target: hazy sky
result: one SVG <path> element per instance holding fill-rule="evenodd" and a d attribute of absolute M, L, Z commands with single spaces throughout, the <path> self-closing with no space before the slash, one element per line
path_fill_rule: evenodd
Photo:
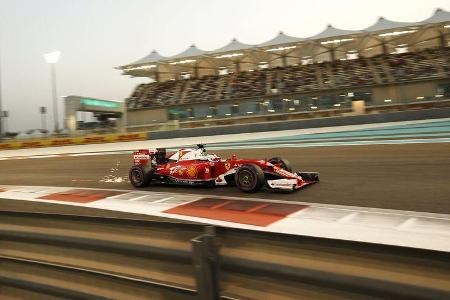
<path fill-rule="evenodd" d="M 398 21 L 420 21 L 430 16 L 439 7 L 450 11 L 450 0 L 380 0 L 376 1 L 350 0 L 307 1 L 295 0 L 229 0 L 225 1 L 211 0 L 16 0 L 0 0 L 0 53 L 2 62 L 3 108 L 10 112 L 9 131 L 16 131 L 40 127 L 39 106 L 48 106 L 51 113 L 51 88 L 49 67 L 41 54 L 56 49 L 63 53 L 57 66 L 58 94 L 89 96 L 103 99 L 122 100 L 130 94 L 135 85 L 146 80 L 129 78 L 121 75 L 114 67 L 132 62 L 144 56 L 154 48 L 165 56 L 177 54 L 193 43 L 203 50 L 211 50 L 222 46 L 235 37 L 244 43 L 254 44 L 263 42 L 273 37 L 281 30 L 290 35 L 304 37 L 313 35 L 323 30 L 328 23 L 343 29 L 360 29 L 374 24 L 379 16 Z M 61 100 L 60 105 L 61 121 L 63 108 Z M 52 121 L 50 113 L 49 128 Z"/>

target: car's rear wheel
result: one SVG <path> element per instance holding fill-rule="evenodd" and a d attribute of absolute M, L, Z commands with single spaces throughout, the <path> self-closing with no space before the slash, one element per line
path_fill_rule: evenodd
<path fill-rule="evenodd" d="M 290 162 L 286 159 L 279 157 L 274 157 L 270 159 L 269 158 L 268 162 L 281 168 L 289 172 L 292 172 L 292 168 Z"/>
<path fill-rule="evenodd" d="M 259 191 L 263 187 L 265 183 L 265 178 L 264 173 L 260 167 L 256 165 L 251 164 L 247 164 L 242 166 L 236 171 L 235 180 L 236 185 L 240 190 L 244 192 L 251 193 Z"/>
<path fill-rule="evenodd" d="M 143 187 L 148 186 L 151 180 L 151 168 L 147 166 L 136 165 L 131 168 L 129 172 L 129 179 L 131 183 L 134 187 L 140 188 Z"/>

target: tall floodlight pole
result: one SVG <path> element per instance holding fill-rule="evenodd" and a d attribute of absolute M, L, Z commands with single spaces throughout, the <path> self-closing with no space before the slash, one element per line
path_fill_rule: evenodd
<path fill-rule="evenodd" d="M 57 132 L 59 131 L 58 111 L 57 100 L 57 96 L 56 75 L 56 64 L 58 61 L 60 57 L 61 53 L 60 51 L 54 51 L 52 52 L 46 53 L 45 52 L 44 57 L 47 63 L 50 64 L 51 72 L 52 91 L 53 105 L 54 127 L 54 131 Z"/>

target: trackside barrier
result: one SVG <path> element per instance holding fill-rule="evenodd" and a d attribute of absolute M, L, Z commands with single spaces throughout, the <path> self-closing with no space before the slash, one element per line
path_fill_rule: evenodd
<path fill-rule="evenodd" d="M 206 121 L 195 121 L 201 125 L 201 127 L 195 128 L 184 128 L 176 130 L 141 132 L 134 132 L 119 134 L 94 135 L 90 136 L 69 138 L 41 139 L 34 139 L 19 141 L 0 142 L 0 150 L 9 150 L 27 148 L 47 147 L 103 143 L 161 139 L 180 138 L 229 134 L 233 134 L 300 129 L 338 126 L 405 121 L 429 119 L 446 118 L 450 117 L 450 100 L 435 102 L 424 102 L 404 104 L 394 104 L 378 106 L 370 106 L 366 107 L 367 115 L 343 116 L 335 116 L 341 113 L 332 113 L 337 110 L 322 111 L 314 118 L 309 118 L 296 120 L 290 119 L 261 121 L 256 123 L 241 124 L 242 120 L 236 118 L 235 123 L 230 123 L 230 119 L 224 124 L 217 120 L 217 125 L 214 120 L 208 120 L 208 125 L 202 124 Z M 139 131 L 145 130 L 144 126 L 137 126 Z M 308 116 L 312 117 L 311 113 L 302 113 Z M 131 130 L 133 126 L 128 129 Z"/>
<path fill-rule="evenodd" d="M 294 236 L 204 225 L 130 219 L 29 212 L 8 211 L 2 210 L 0 214 L 0 288 L 6 297 L 29 298 L 42 298 L 46 295 L 74 299 L 252 299 L 276 298 L 282 295 L 284 299 L 321 298 L 331 295 L 343 298 L 379 297 L 393 299 L 450 299 L 450 257 L 448 253 L 409 248 L 309 237 Z"/>
<path fill-rule="evenodd" d="M 67 146 L 72 145 L 95 144 L 101 143 L 122 142 L 132 141 L 147 140 L 147 132 L 136 132 L 138 133 L 114 134 L 97 135 L 81 137 L 66 138 L 42 139 L 28 140 L 16 141 L 4 142 L 0 143 L 0 150 L 7 150 L 27 148 L 48 147 Z"/>
<path fill-rule="evenodd" d="M 446 118 L 450 118 L 450 108 L 446 107 L 403 111 L 396 111 L 389 105 L 384 108 L 374 107 L 365 107 L 369 114 L 363 115 L 316 118 L 297 120 L 289 120 L 273 122 L 267 122 L 244 124 L 237 122 L 236 124 L 224 126 L 215 126 L 208 120 L 208 126 L 200 128 L 187 128 L 178 130 L 164 131 L 157 131 L 149 133 L 148 139 L 160 139 L 179 138 L 228 134 L 252 133 L 256 132 L 275 131 L 340 126 L 368 124 L 431 119 Z M 446 102 L 450 105 L 450 101 Z"/>
<path fill-rule="evenodd" d="M 214 226 L 206 226 L 204 234 L 192 240 L 193 254 L 194 264 L 196 272 L 196 280 L 199 299 L 203 300 L 214 299 L 220 299 L 219 278 L 219 246 L 216 238 Z"/>

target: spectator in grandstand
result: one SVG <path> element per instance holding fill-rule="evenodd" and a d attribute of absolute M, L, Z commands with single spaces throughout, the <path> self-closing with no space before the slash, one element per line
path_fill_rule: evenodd
<path fill-rule="evenodd" d="M 379 83 L 394 82 L 427 78 L 450 76 L 450 67 L 449 63 L 450 51 L 447 46 L 446 48 L 430 49 L 419 52 L 411 52 L 366 58 L 361 58 L 331 62 L 271 68 L 221 75 L 210 75 L 199 78 L 176 80 L 138 85 L 131 96 L 127 101 L 128 108 L 135 109 L 185 103 L 192 103 L 246 98 L 277 94 L 290 94 L 332 88 L 355 87 Z"/>

